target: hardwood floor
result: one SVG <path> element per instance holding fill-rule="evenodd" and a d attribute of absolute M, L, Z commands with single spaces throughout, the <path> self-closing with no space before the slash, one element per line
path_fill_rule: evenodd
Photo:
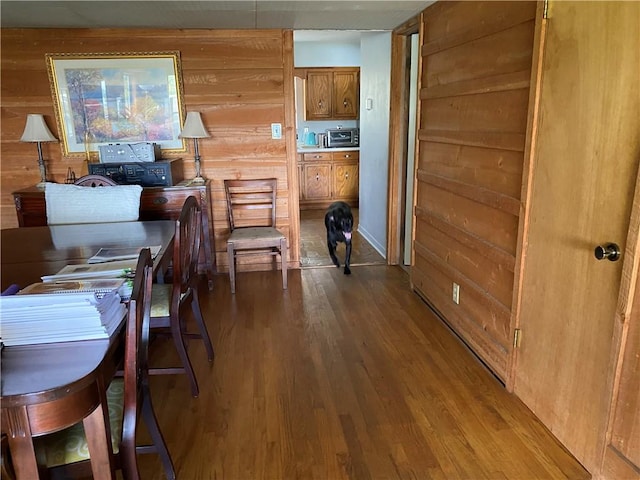
<path fill-rule="evenodd" d="M 300 225 L 301 245 L 300 260 L 302 268 L 325 266 L 334 266 L 328 254 L 326 234 L 324 219 L 325 210 L 313 209 L 311 210 L 301 210 L 300 215 Z M 351 266 L 363 265 L 386 264 L 386 260 L 362 236 L 357 230 L 359 215 L 359 208 L 353 208 L 354 222 L 351 262 Z M 336 252 L 341 265 L 343 265 L 345 256 L 345 247 L 344 243 L 338 243 Z"/>
<path fill-rule="evenodd" d="M 398 267 L 360 266 L 348 277 L 336 268 L 310 268 L 290 271 L 288 290 L 282 291 L 279 272 L 249 272 L 238 276 L 236 296 L 230 294 L 228 276 L 216 276 L 214 292 L 201 289 L 202 307 L 217 354 L 213 364 L 208 363 L 201 342 L 190 343 L 190 355 L 197 373 L 201 391 L 199 398 L 191 398 L 186 376 L 157 376 L 151 378 L 151 389 L 160 424 L 180 479 L 215 479 L 238 480 L 267 479 L 585 479 L 591 476 L 574 460 L 519 400 L 508 393 L 410 289 L 407 274 Z M 159 459 L 154 455 L 140 456 L 142 479 L 164 479 Z M 160 339 L 152 345 L 152 363 L 175 361 L 175 354 L 169 342 Z"/>

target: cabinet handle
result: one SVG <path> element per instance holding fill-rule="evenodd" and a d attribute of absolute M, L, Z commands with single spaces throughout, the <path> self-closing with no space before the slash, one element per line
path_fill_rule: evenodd
<path fill-rule="evenodd" d="M 316 180 L 318 183 L 319 179 L 319 174 L 316 174 Z"/>
<path fill-rule="evenodd" d="M 154 198 L 152 202 L 155 205 L 163 205 L 167 203 L 168 201 L 169 200 L 165 197 L 156 197 L 158 198 Z"/>
<path fill-rule="evenodd" d="M 349 177 L 349 173 L 347 173 L 349 172 L 345 173 L 345 178 L 348 179 Z"/>
<path fill-rule="evenodd" d="M 349 154 L 345 154 L 345 158 L 349 158 L 352 156 Z"/>
<path fill-rule="evenodd" d="M 318 103 L 319 108 L 322 108 L 323 103 L 324 102 L 320 101 Z"/>
<path fill-rule="evenodd" d="M 343 106 L 346 107 L 347 107 L 348 103 L 346 100 L 343 100 Z"/>

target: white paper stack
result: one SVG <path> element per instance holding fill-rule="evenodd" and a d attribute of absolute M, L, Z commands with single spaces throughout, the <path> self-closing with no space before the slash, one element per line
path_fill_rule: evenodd
<path fill-rule="evenodd" d="M 97 264 L 73 264 L 67 265 L 55 274 L 51 275 L 43 275 L 41 278 L 43 282 L 59 281 L 78 280 L 108 278 L 126 278 L 133 275 L 137 263 L 137 259 L 131 259 Z"/>
<path fill-rule="evenodd" d="M 126 305 L 122 303 L 116 290 L 101 296 L 91 292 L 16 295 L 0 297 L 0 335 L 4 344 L 8 346 L 109 338 L 119 326 L 126 313 Z"/>

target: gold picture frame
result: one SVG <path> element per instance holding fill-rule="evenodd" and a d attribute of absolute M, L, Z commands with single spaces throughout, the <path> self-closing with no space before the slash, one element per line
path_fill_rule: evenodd
<path fill-rule="evenodd" d="M 186 152 L 185 141 L 179 137 L 183 125 L 184 111 L 180 58 L 179 52 L 82 53 L 45 54 L 63 156 L 86 155 L 88 160 L 91 152 L 97 151 L 100 144 L 130 143 L 150 142 L 158 144 L 162 150 L 172 153 Z"/>

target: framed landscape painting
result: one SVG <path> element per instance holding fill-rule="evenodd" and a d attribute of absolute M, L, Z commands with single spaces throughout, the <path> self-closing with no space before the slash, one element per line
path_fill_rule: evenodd
<path fill-rule="evenodd" d="M 179 137 L 184 111 L 179 52 L 153 52 L 151 53 L 47 54 L 46 58 L 59 131 L 64 155 L 86 154 L 89 159 L 90 152 L 97 151 L 100 144 L 149 142 L 158 144 L 162 149 L 177 152 L 186 152 L 184 141 Z"/>

